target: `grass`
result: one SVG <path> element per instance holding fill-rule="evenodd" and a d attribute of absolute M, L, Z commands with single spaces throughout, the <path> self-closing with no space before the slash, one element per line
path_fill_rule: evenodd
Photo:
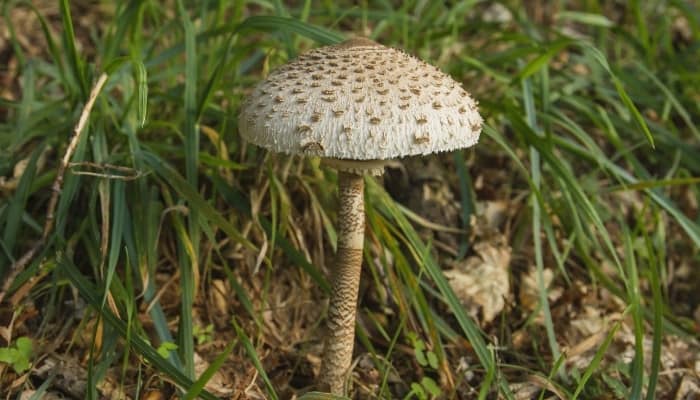
<path fill-rule="evenodd" d="M 104 395 L 103 381 L 116 378 L 120 390 L 133 398 L 152 390 L 210 399 L 232 393 L 271 398 L 327 398 L 312 390 L 322 336 L 323 302 L 330 288 L 326 279 L 335 246 L 336 174 L 312 160 L 275 156 L 241 142 L 236 129 L 237 108 L 249 89 L 269 71 L 304 50 L 358 33 L 401 48 L 441 67 L 479 99 L 486 125 L 477 148 L 432 158 L 443 173 L 430 178 L 455 195 L 456 217 L 425 227 L 424 209 L 402 205 L 394 174 L 367 181 L 368 231 L 359 317 L 355 397 L 429 397 L 432 380 L 446 398 L 512 398 L 529 387 L 535 397 L 594 398 L 611 393 L 614 398 L 671 398 L 683 378 L 660 356 L 679 344 L 696 350 L 698 298 L 690 283 L 698 280 L 700 221 L 698 212 L 700 85 L 700 9 L 690 1 L 556 2 L 555 13 L 539 2 L 528 2 L 530 13 L 514 2 L 378 2 L 177 1 L 164 8 L 156 1 L 100 3 L 94 8 L 64 0 L 54 9 L 37 2 L 7 1 L 1 7 L 8 34 L 3 57 L 15 60 L 0 72 L 10 78 L 0 100 L 0 276 L 14 278 L 0 309 L 0 323 L 6 330 L 0 345 L 9 349 L 24 335 L 33 339 L 35 368 L 46 354 L 58 353 L 85 361 L 90 399 Z M 485 240 L 482 211 L 486 204 L 506 203 L 505 219 L 495 229 L 509 244 L 511 292 L 496 321 L 489 322 L 465 308 L 442 270 L 475 256 L 474 244 Z M 55 225 L 24 269 L 11 267 L 41 240 L 57 170 L 93 85 L 102 73 L 108 75 L 70 160 L 55 209 Z M 572 321 L 582 321 L 587 306 L 599 310 L 601 330 L 577 340 L 600 338 L 580 355 Z M 7 396 L 41 386 L 39 393 L 51 389 L 31 370 L 22 384 L 8 385 L 21 375 L 0 366 L 0 385 Z M 536 297 L 534 308 L 522 304 L 523 274 L 534 270 Z M 202 345 L 195 343 L 195 326 L 215 325 L 213 337 Z M 693 355 L 676 353 L 674 368 L 692 370 Z M 28 32 L 15 22 L 19 15 L 36 18 L 38 30 Z M 486 20 L 484 13 L 498 10 L 493 4 L 505 5 L 507 20 Z M 425 363 L 414 346 L 418 338 L 436 361 Z M 225 376 L 230 387 L 212 385 L 217 374 Z M 459 229 L 440 234 L 440 224 Z"/>

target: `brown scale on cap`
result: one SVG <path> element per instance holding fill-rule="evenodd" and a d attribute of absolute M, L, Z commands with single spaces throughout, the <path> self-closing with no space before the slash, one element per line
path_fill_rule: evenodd
<path fill-rule="evenodd" d="M 427 143 L 430 141 L 430 137 L 429 134 L 425 133 L 421 133 L 419 134 L 415 134 L 414 137 L 414 143 L 418 144 L 422 144 Z"/>
<path fill-rule="evenodd" d="M 312 131 L 312 128 L 308 125 L 298 125 L 296 131 L 296 132 L 300 134 L 304 134 L 308 133 Z"/>

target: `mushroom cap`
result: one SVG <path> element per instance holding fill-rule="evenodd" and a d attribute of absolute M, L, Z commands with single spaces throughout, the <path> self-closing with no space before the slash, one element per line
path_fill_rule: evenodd
<path fill-rule="evenodd" d="M 239 131 L 246 140 L 275 152 L 318 156 L 331 159 L 352 160 L 380 160 L 452 150 L 472 146 L 477 142 L 481 131 L 482 119 L 477 110 L 477 102 L 452 78 L 438 69 L 400 50 L 386 47 L 368 39 L 355 38 L 336 45 L 313 49 L 270 73 L 267 79 L 258 84 L 244 102 L 239 118 Z"/>

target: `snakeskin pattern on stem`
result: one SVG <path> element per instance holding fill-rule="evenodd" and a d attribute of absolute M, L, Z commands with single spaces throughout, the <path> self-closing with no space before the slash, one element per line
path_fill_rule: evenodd
<path fill-rule="evenodd" d="M 344 385 L 351 365 L 354 340 L 356 307 L 361 271 L 365 221 L 363 192 L 364 184 L 362 176 L 339 171 L 339 193 L 340 207 L 338 217 L 338 250 L 335 269 L 333 276 L 332 290 L 327 319 L 327 337 L 325 345 L 321 373 L 322 389 L 338 395 L 343 394 Z"/>

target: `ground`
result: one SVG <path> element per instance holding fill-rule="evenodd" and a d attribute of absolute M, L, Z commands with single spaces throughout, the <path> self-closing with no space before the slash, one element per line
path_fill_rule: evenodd
<path fill-rule="evenodd" d="M 625 102 L 604 97 L 615 92 L 615 81 L 583 59 L 580 47 L 499 37 L 494 26 L 502 26 L 516 36 L 515 9 L 483 4 L 474 9 L 492 18 L 490 35 L 476 35 L 470 44 L 444 38 L 442 48 L 417 47 L 418 56 L 432 58 L 462 82 L 477 82 L 468 89 L 479 99 L 489 128 L 476 148 L 463 153 L 397 160 L 368 189 L 368 224 L 353 377 L 353 398 L 478 398 L 482 382 L 493 379 L 487 398 L 507 396 L 497 386 L 503 381 L 515 398 L 623 398 L 649 390 L 649 377 L 657 371 L 654 392 L 659 399 L 700 399 L 700 308 L 697 233 L 696 140 L 691 122 L 698 119 L 697 93 L 673 84 L 693 71 L 661 78 L 668 88 L 662 110 L 649 106 L 659 92 L 648 79 L 633 86 L 635 74 L 625 74 L 627 46 L 610 47 L 606 55 L 656 138 L 656 153 L 649 150 Z M 180 180 L 133 155 L 129 116 L 130 75 L 108 87 L 109 103 L 98 100 L 90 131 L 92 164 L 73 165 L 67 175 L 84 174 L 76 196 L 56 229 L 66 234 L 48 245 L 0 305 L 0 392 L 7 398 L 85 398 L 95 378 L 98 398 L 177 399 L 182 382 L 168 371 L 169 346 L 187 352 L 177 337 L 185 328 L 191 330 L 194 377 L 208 376 L 204 389 L 221 398 L 297 398 L 313 388 L 319 371 L 327 297 L 322 284 L 332 268 L 335 209 L 334 173 L 311 160 L 268 155 L 241 145 L 230 122 L 240 98 L 283 53 L 277 39 L 258 43 L 264 32 L 242 38 L 237 47 L 265 46 L 265 53 L 250 52 L 249 69 L 227 75 L 211 94 L 197 122 L 201 156 L 195 185 L 186 171 L 187 124 L 181 98 L 187 96 L 186 55 L 179 54 L 161 70 L 148 64 L 149 114 L 137 140 L 176 168 Z M 6 23 L 0 30 L 0 112 L 6 150 L 0 150 L 0 222 L 13 227 L 7 210 L 28 190 L 21 212 L 26 228 L 3 263 L 10 265 L 39 241 L 46 218 L 52 183 L 84 102 L 57 112 L 51 107 L 69 91 L 58 83 L 54 57 L 34 11 L 8 2 Z M 602 20 L 574 5 L 571 10 L 553 10 L 528 0 L 526 17 L 537 26 L 560 23 L 571 36 L 623 35 L 613 29 L 591 32 L 609 23 L 635 27 L 633 11 L 621 5 L 601 10 Z M 118 9 L 108 3 L 71 2 L 76 50 L 96 71 L 104 70 L 105 36 Z M 686 16 L 674 7 L 664 28 L 678 61 L 698 46 L 691 6 Z M 534 71 L 496 69 L 509 53 L 552 44 L 552 50 L 524 57 Z M 64 19 L 56 3 L 32 2 L 59 43 Z M 551 152 L 528 133 L 538 130 L 563 137 L 578 128 L 591 135 L 574 144 L 556 141 Z M 199 93 L 203 92 L 223 47 L 200 41 L 212 63 L 198 65 Z M 150 10 L 145 36 L 154 37 L 180 14 Z M 58 135 L 37 115 L 37 133 L 16 140 L 39 110 L 59 122 Z M 471 342 L 457 308 L 466 311 L 482 332 L 487 345 Z M 481 66 L 472 58 L 455 67 L 465 48 L 486 49 Z M 452 303 L 430 271 L 441 271 L 460 304 Z M 552 112 L 548 114 L 536 85 L 551 84 Z M 97 311 L 96 304 L 130 325 L 130 335 Z M 590 100 L 600 114 L 582 122 L 581 99 Z M 534 123 L 525 114 L 530 89 L 541 120 Z M 152 46 L 161 51 L 183 40 L 178 31 Z M 194 7 L 189 11 L 196 29 L 202 29 L 208 15 Z M 479 357 L 485 351 L 493 360 L 497 377 L 489 376 Z M 532 149 L 542 154 L 542 183 L 531 183 L 537 174 Z M 108 296 L 98 289 L 107 271 L 116 274 Z M 126 213 L 134 219 L 123 227 L 123 243 L 113 219 Z M 266 6 L 250 3 L 237 10 L 247 14 L 265 14 Z M 607 161 L 639 178 L 638 182 L 624 182 Z M 399 45 L 400 17 L 387 16 L 397 27 L 385 34 Z M 361 31 L 357 16 L 334 28 Z M 197 254 L 194 272 L 183 267 L 193 245 Z M 154 360 L 133 341 L 145 339 L 144 345 L 164 356 Z M 675 141 L 687 144 L 691 155 L 667 150 Z M 580 142 L 594 161 L 572 155 Z M 426 11 L 437 27 L 451 18 Z M 540 207 L 535 207 L 532 187 L 542 187 Z M 190 223 L 192 213 L 206 216 L 207 224 Z M 192 298 L 191 314 L 182 310 L 187 291 Z M 551 82 L 541 77 L 538 67 L 547 64 Z M 3 246 L 8 248 L 11 231 L 4 227 Z M 372 19 L 364 28 L 370 32 L 382 24 Z M 30 189 L 21 177 L 36 176 Z M 500 147 L 498 139 L 506 138 L 513 147 Z M 98 136 L 99 126 L 115 136 Z M 151 221 L 157 229 L 138 230 Z M 662 61 L 643 61 L 650 69 Z M 509 74 L 522 76 L 511 85 Z M 316 46 L 307 40 L 298 47 Z"/>

